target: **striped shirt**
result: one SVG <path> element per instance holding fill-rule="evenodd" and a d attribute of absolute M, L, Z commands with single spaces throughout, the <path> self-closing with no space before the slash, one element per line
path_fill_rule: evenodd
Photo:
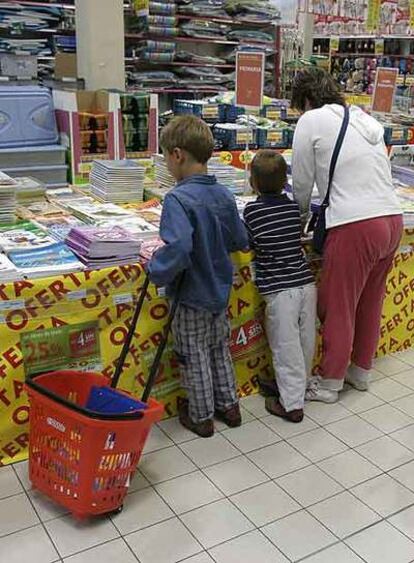
<path fill-rule="evenodd" d="M 285 195 L 278 196 L 271 194 L 263 194 L 254 202 L 248 203 L 244 211 L 244 219 L 249 235 L 251 248 L 255 251 L 256 283 L 260 293 L 264 295 L 300 287 L 313 283 L 314 279 L 304 255 L 301 244 L 301 219 L 298 205 Z"/>

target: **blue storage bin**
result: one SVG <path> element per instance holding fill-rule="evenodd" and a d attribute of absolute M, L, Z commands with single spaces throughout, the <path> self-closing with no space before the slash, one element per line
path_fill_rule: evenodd
<path fill-rule="evenodd" d="M 52 97 L 48 89 L 40 87 L 24 86 L 20 87 L 0 87 L 0 148 L 26 147 L 57 144 L 58 140 L 58 135 Z"/>
<path fill-rule="evenodd" d="M 288 128 L 280 128 L 268 129 L 259 127 L 257 130 L 257 143 L 259 148 L 288 148 L 290 145 L 290 132 Z"/>
<path fill-rule="evenodd" d="M 12 177 L 25 177 L 27 176 L 32 177 L 44 184 L 49 188 L 62 187 L 66 186 L 68 183 L 67 179 L 68 173 L 68 166 L 64 165 L 54 165 L 50 166 L 32 166 L 34 167 L 27 166 L 12 168 L 2 168 L 2 171 Z"/>
<path fill-rule="evenodd" d="M 66 147 L 59 145 L 45 145 L 47 146 L 35 147 L 23 147 L 0 149 L 0 169 L 5 168 L 10 168 L 24 166 L 60 165 L 66 164 Z"/>
<path fill-rule="evenodd" d="M 214 137 L 221 145 L 223 149 L 230 150 L 245 150 L 246 146 L 246 136 L 249 132 L 252 136 L 249 142 L 249 148 L 253 149 L 257 148 L 257 134 L 256 130 L 247 129 L 237 130 L 225 129 L 218 124 L 213 130 Z"/>
<path fill-rule="evenodd" d="M 199 101 L 178 99 L 174 101 L 174 113 L 177 115 L 183 115 L 190 114 L 202 118 L 204 121 L 212 123 L 223 122 L 226 118 L 225 107 L 223 104 L 211 103 L 200 103 Z"/>
<path fill-rule="evenodd" d="M 384 128 L 384 140 L 386 145 L 403 145 L 407 144 L 409 137 L 409 130 L 407 127 L 398 125 L 385 125 Z"/>

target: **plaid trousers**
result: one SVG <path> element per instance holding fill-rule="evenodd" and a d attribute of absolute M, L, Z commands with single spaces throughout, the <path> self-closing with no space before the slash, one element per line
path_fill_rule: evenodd
<path fill-rule="evenodd" d="M 234 405 L 238 402 L 234 370 L 229 348 L 230 325 L 225 312 L 217 313 L 192 308 L 179 304 L 172 327 L 174 339 L 175 349 L 179 361 L 183 387 L 187 392 L 189 403 L 189 415 L 194 422 L 201 422 L 213 418 L 215 409 L 224 410 Z"/>

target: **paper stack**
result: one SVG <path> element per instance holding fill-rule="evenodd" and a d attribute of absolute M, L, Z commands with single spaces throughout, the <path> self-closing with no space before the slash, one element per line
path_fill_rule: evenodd
<path fill-rule="evenodd" d="M 29 177 L 19 177 L 15 179 L 17 183 L 17 198 L 19 205 L 26 205 L 44 201 L 46 192 L 46 188 L 44 184 L 33 178 Z"/>
<path fill-rule="evenodd" d="M 217 182 L 227 187 L 235 194 L 243 194 L 245 185 L 245 172 L 232 166 L 222 163 L 219 158 L 212 158 L 208 164 L 208 173 L 216 176 Z"/>
<path fill-rule="evenodd" d="M 22 276 L 16 267 L 9 259 L 5 254 L 0 254 L 0 282 L 9 282 L 18 280 L 22 278 Z"/>
<path fill-rule="evenodd" d="M 130 264 L 138 261 L 141 243 L 139 239 L 135 237 L 129 232 L 121 227 L 114 226 L 109 228 L 95 227 L 76 227 L 71 230 L 66 240 L 67 245 L 74 251 L 82 262 L 86 265 L 87 269 L 98 269 L 117 265 Z"/>
<path fill-rule="evenodd" d="M 103 160 L 98 160 L 93 163 L 92 170 L 90 176 L 91 193 L 104 202 L 121 203 L 143 201 L 145 168 L 130 160 L 107 161 Z"/>
<path fill-rule="evenodd" d="M 140 250 L 140 262 L 144 265 L 149 262 L 155 252 L 165 244 L 158 236 L 156 237 L 147 239 L 142 242 Z"/>
<path fill-rule="evenodd" d="M 155 168 L 155 177 L 159 187 L 163 190 L 168 191 L 174 187 L 176 183 L 175 179 L 173 177 L 168 170 L 167 165 L 165 159 L 163 155 L 154 155 L 153 159 Z"/>
<path fill-rule="evenodd" d="M 13 224 L 16 220 L 16 211 L 17 201 L 16 196 L 17 182 L 6 174 L 0 171 L 0 224 Z"/>

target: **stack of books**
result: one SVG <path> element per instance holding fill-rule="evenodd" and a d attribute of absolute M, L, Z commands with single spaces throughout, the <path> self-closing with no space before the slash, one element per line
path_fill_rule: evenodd
<path fill-rule="evenodd" d="M 119 265 L 129 264 L 138 262 L 141 244 L 140 240 L 132 235 L 129 231 L 117 226 L 110 227 L 74 227 L 69 233 L 66 243 L 85 265 L 87 269 L 94 270 Z"/>
<path fill-rule="evenodd" d="M 6 174 L 0 172 L 0 224 L 13 224 L 16 220 L 16 216 L 17 198 L 16 194 L 17 190 L 17 182 Z"/>
<path fill-rule="evenodd" d="M 20 205 L 27 205 L 45 201 L 46 189 L 45 185 L 41 183 L 37 180 L 33 178 L 29 177 L 19 177 L 15 179 L 17 183 L 17 200 Z"/>
<path fill-rule="evenodd" d="M 104 202 L 121 203 L 139 202 L 143 200 L 145 168 L 130 160 L 108 161 L 102 160 L 100 161 L 94 161 L 90 177 L 91 193 Z"/>

